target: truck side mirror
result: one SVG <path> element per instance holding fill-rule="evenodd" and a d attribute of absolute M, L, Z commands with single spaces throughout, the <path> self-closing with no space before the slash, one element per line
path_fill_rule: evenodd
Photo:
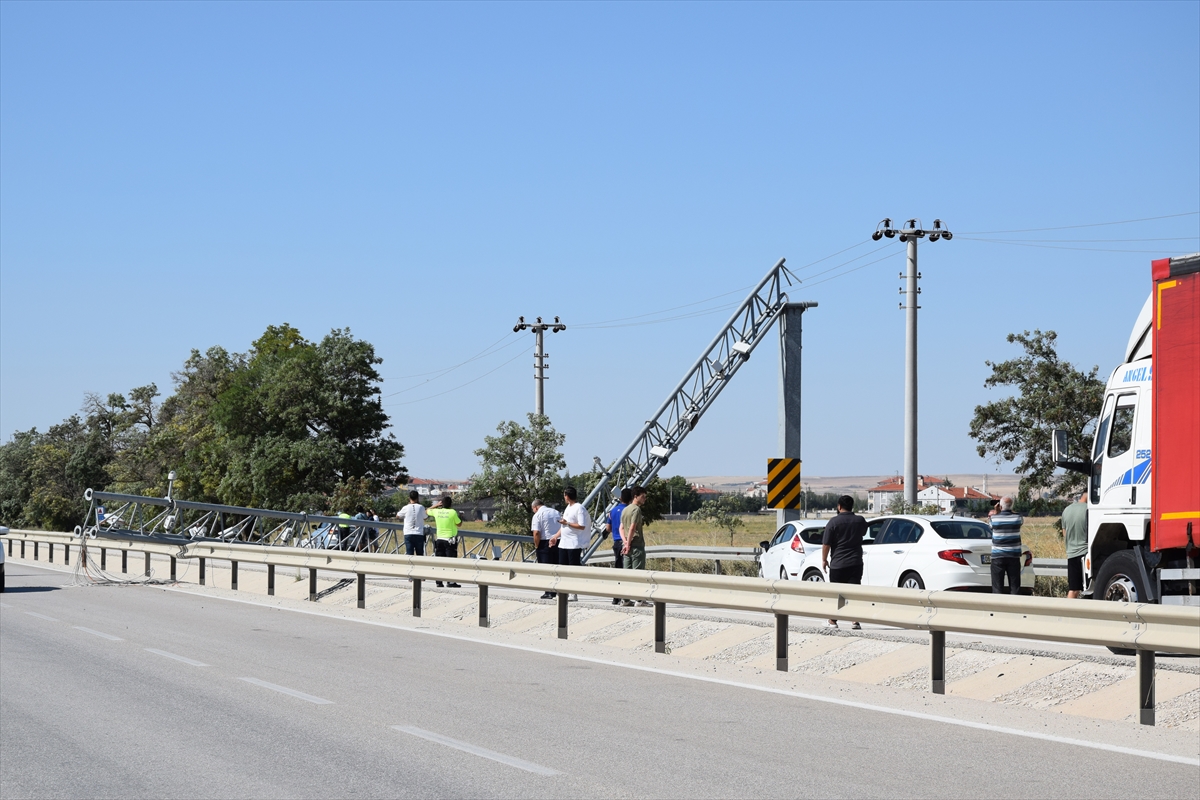
<path fill-rule="evenodd" d="M 1056 429 L 1052 431 L 1052 460 L 1055 465 L 1061 467 L 1069 460 L 1069 446 L 1068 431 L 1061 429 Z"/>

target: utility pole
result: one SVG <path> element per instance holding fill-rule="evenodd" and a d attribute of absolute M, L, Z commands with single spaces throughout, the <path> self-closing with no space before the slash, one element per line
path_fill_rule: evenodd
<path fill-rule="evenodd" d="M 546 379 L 544 372 L 549 366 L 544 362 L 548 355 L 544 351 L 544 331 L 549 330 L 553 333 L 565 330 L 567 326 L 561 323 L 558 316 L 554 317 L 554 323 L 543 323 L 542 318 L 537 316 L 535 323 L 526 323 L 522 315 L 514 327 L 513 331 L 531 330 L 535 335 L 535 359 L 534 363 L 535 371 L 535 412 L 539 415 L 544 415 L 544 394 L 543 383 Z"/>
<path fill-rule="evenodd" d="M 801 446 L 801 416 L 802 404 L 801 381 L 802 351 L 802 316 L 807 309 L 817 307 L 817 302 L 790 302 L 785 305 L 778 321 L 780 336 L 780 357 L 778 403 L 778 451 L 780 457 L 800 459 L 802 455 Z M 790 508 L 777 508 L 777 528 L 789 521 L 800 519 L 802 513 L 798 504 Z"/>
<path fill-rule="evenodd" d="M 884 218 L 871 237 L 877 241 L 884 237 L 892 238 L 898 235 L 901 242 L 907 243 L 907 273 L 899 276 L 907 281 L 906 289 L 901 289 L 899 293 L 907 295 L 899 307 L 906 310 L 906 347 L 904 425 L 904 503 L 915 506 L 917 502 L 918 483 L 917 460 L 917 317 L 920 274 L 917 270 L 917 242 L 927 235 L 932 242 L 944 237 L 947 241 L 952 240 L 952 232 L 942 229 L 940 220 L 934 220 L 934 228 L 930 231 L 922 230 L 919 219 L 911 219 L 899 230 L 891 228 L 891 219 Z"/>

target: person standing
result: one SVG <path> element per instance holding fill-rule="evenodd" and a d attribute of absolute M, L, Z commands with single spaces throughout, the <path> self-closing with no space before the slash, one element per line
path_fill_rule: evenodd
<path fill-rule="evenodd" d="M 407 555 L 425 556 L 425 535 L 424 531 L 425 521 L 428 516 L 424 505 L 420 503 L 418 491 L 409 491 L 409 504 L 402 509 L 397 515 L 403 522 L 404 526 L 403 533 L 405 550 Z"/>
<path fill-rule="evenodd" d="M 569 486 L 564 491 L 563 497 L 566 507 L 561 515 L 562 525 L 557 536 L 559 564 L 569 566 L 581 566 L 582 554 L 590 539 L 591 519 L 585 507 L 577 501 L 577 489 Z M 570 600 L 578 601 L 578 595 L 571 595 Z"/>
<path fill-rule="evenodd" d="M 633 486 L 631 502 L 622 512 L 619 531 L 623 541 L 622 550 L 625 569 L 637 569 L 644 570 L 646 566 L 646 550 L 644 536 L 644 516 L 643 507 L 647 498 L 647 490 L 641 486 Z M 643 599 L 637 603 L 641 606 L 649 606 L 653 604 Z M 631 601 L 625 600 L 622 605 L 634 605 Z"/>
<path fill-rule="evenodd" d="M 614 568 L 620 569 L 624 567 L 623 543 L 620 528 L 621 514 L 632 500 L 632 490 L 628 487 L 621 490 L 619 502 L 615 505 L 609 516 L 609 521 L 605 524 L 606 533 L 612 537 L 612 548 L 614 559 Z M 619 605 L 623 602 L 618 598 L 613 598 L 612 605 Z"/>
<path fill-rule="evenodd" d="M 1000 594 L 1004 593 L 1004 580 L 1008 579 L 1009 593 L 1015 595 L 1020 593 L 1021 585 L 1020 579 L 1022 550 L 1021 530 L 1024 517 L 1012 511 L 1013 501 L 1010 496 L 1003 496 L 999 503 L 999 511 L 990 517 L 990 523 L 992 530 L 992 545 L 991 568 L 993 593 Z"/>
<path fill-rule="evenodd" d="M 537 563 L 550 564 L 558 564 L 557 548 L 552 545 L 551 540 L 555 538 L 559 532 L 561 523 L 561 517 L 558 511 L 552 507 L 545 505 L 541 499 L 534 499 L 531 505 L 534 513 L 531 523 L 531 532 L 535 545 L 535 552 Z M 552 592 L 544 592 L 540 599 L 554 599 L 557 594 Z"/>
<path fill-rule="evenodd" d="M 1062 525 L 1066 550 L 1068 589 L 1067 597 L 1071 599 L 1080 599 L 1084 588 L 1084 577 L 1083 562 L 1088 549 L 1088 520 L 1087 492 L 1079 497 L 1078 501 L 1066 507 L 1062 514 Z"/>
<path fill-rule="evenodd" d="M 436 532 L 434 544 L 435 556 L 439 557 L 458 558 L 458 529 L 463 523 L 457 512 L 452 507 L 452 498 L 446 494 L 435 506 L 429 509 L 428 515 L 434 518 L 436 525 Z M 453 582 L 447 582 L 446 587 L 457 588 L 460 584 Z M 443 585 L 442 581 L 436 581 L 438 588 Z"/>
<path fill-rule="evenodd" d="M 837 500 L 837 514 L 829 521 L 824 529 L 822 541 L 822 569 L 826 571 L 830 583 L 861 585 L 863 570 L 863 541 L 867 528 L 866 521 L 862 516 L 853 513 L 854 501 L 853 496 L 843 495 Z M 837 619 L 829 619 L 829 627 L 838 627 Z M 861 630 L 861 624 L 855 621 L 851 627 L 855 630 Z"/>

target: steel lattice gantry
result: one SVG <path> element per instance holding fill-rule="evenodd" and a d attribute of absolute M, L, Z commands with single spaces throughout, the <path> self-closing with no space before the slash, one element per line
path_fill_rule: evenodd
<path fill-rule="evenodd" d="M 604 540 L 604 525 L 617 500 L 621 488 L 648 484 L 668 462 L 670 458 L 771 328 L 789 302 L 784 289 L 796 280 L 781 258 L 744 301 L 619 459 L 612 463 L 583 502 L 593 521 L 592 541 L 584 556 L 585 562 Z"/>

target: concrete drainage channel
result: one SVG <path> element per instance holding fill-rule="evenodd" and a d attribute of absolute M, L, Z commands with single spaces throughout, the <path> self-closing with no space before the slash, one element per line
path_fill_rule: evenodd
<path fill-rule="evenodd" d="M 748 619 L 715 611 L 671 606 L 671 615 L 663 615 L 663 651 L 679 657 L 744 666 L 765 672 L 774 670 L 782 654 L 790 672 L 919 692 L 929 689 L 929 634 L 878 628 L 856 631 L 824 628 L 790 617 L 786 655 L 778 652 L 774 618 Z M 1131 658 L 1111 655 L 1096 647 L 1093 652 L 1064 651 L 1050 647 L 953 638 L 946 642 L 944 687 L 947 694 L 1098 719 L 1137 721 L 1131 710 L 1138 693 L 1137 671 Z M 586 600 L 566 605 L 570 638 L 632 654 L 654 648 L 655 609 L 612 606 L 606 600 Z M 412 590 L 408 580 L 392 578 L 358 580 L 318 574 L 317 598 L 320 605 L 349 614 L 357 613 L 360 596 L 366 609 L 412 622 Z M 1200 733 L 1200 658 L 1159 656 L 1155 686 L 1157 725 Z M 540 600 L 530 592 L 494 589 L 488 594 L 489 627 L 546 644 L 560 637 L 559 609 L 555 600 Z M 475 588 L 439 589 L 425 582 L 421 619 L 477 627 L 480 597 Z M 308 601 L 311 588 L 306 570 L 276 569 L 275 596 Z M 242 562 L 236 587 L 239 593 L 267 594 L 267 567 Z M 233 571 L 219 561 L 207 564 L 206 591 L 222 592 L 232 589 Z M 199 590 L 197 567 L 181 561 L 175 579 Z M 151 573 L 166 576 L 169 566 L 165 557 L 153 556 Z"/>

